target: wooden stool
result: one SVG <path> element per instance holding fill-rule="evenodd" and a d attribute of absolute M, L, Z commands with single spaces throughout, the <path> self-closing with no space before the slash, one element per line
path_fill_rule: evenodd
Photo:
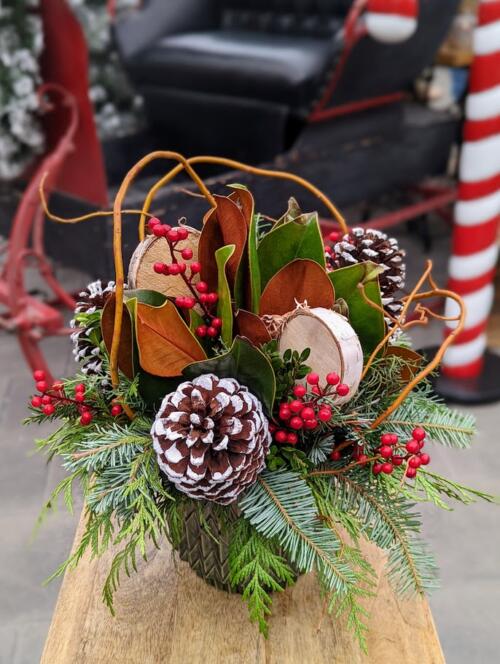
<path fill-rule="evenodd" d="M 139 571 L 129 578 L 124 575 L 115 599 L 116 618 L 112 617 L 101 599 L 101 592 L 111 559 L 109 552 L 97 561 L 82 560 L 78 568 L 65 576 L 40 664 L 331 664 L 444 664 L 444 658 L 427 601 L 420 599 L 402 601 L 396 598 L 381 572 L 384 561 L 382 554 L 373 546 L 365 550 L 379 574 L 377 593 L 369 602 L 371 615 L 368 642 L 369 656 L 364 656 L 344 623 L 325 613 L 314 575 L 302 576 L 293 588 L 275 596 L 268 640 L 259 635 L 256 625 L 249 622 L 246 606 L 239 596 L 226 594 L 209 586 L 192 572 L 188 565 L 174 560 L 166 543 L 160 551 L 154 551 L 148 564 L 141 561 Z M 81 532 L 81 522 L 76 536 Z"/>

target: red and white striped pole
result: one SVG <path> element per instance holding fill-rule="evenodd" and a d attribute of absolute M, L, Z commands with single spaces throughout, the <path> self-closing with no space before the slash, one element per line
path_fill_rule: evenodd
<path fill-rule="evenodd" d="M 494 296 L 493 280 L 498 256 L 497 231 L 500 214 L 500 0 L 480 0 L 478 12 L 478 24 L 474 32 L 474 59 L 471 67 L 469 89 L 465 111 L 466 117 L 460 161 L 458 199 L 455 209 L 452 255 L 449 264 L 449 288 L 463 297 L 467 310 L 465 328 L 447 352 L 442 365 L 444 378 L 453 379 L 459 389 L 460 379 L 477 379 L 486 368 L 484 361 L 487 343 L 486 328 Z M 446 305 L 446 315 L 454 315 L 457 307 L 449 300 Z M 500 394 L 500 375 L 497 379 Z"/>

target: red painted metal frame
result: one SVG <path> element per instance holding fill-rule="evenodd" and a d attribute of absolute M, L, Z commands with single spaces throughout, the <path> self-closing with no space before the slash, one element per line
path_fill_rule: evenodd
<path fill-rule="evenodd" d="M 31 369 L 43 369 L 51 380 L 51 374 L 39 345 L 40 341 L 47 336 L 68 334 L 61 311 L 29 294 L 24 283 L 24 274 L 28 264 L 35 264 L 41 277 L 54 294 L 58 302 L 73 310 L 76 303 L 56 279 L 44 250 L 43 237 L 44 214 L 39 197 L 39 186 L 42 176 L 48 172 L 45 187 L 47 195 L 52 192 L 67 157 L 74 149 L 73 141 L 78 125 L 78 112 L 75 99 L 60 86 L 53 84 L 46 84 L 40 88 L 41 108 L 50 112 L 54 107 L 47 99 L 47 95 L 57 97 L 57 110 L 65 109 L 68 118 L 66 127 L 55 147 L 39 164 L 29 182 L 14 217 L 8 243 L 5 248 L 5 259 L 0 276 L 0 304 L 4 309 L 0 316 L 0 327 L 17 335 L 22 350 Z"/>

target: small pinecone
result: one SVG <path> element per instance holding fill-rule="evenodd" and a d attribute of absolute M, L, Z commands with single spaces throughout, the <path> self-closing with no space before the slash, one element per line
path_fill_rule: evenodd
<path fill-rule="evenodd" d="M 82 372 L 87 375 L 103 375 L 102 352 L 100 345 L 101 337 L 99 320 L 92 321 L 88 320 L 85 325 L 74 319 L 69 323 L 75 330 L 71 336 L 73 344 L 73 353 L 76 362 L 80 363 Z M 89 284 L 85 290 L 81 291 L 75 309 L 75 314 L 91 314 L 103 309 L 108 299 L 115 289 L 115 283 L 110 280 L 103 289 L 102 281 L 98 280 Z"/>
<path fill-rule="evenodd" d="M 383 305 L 388 314 L 395 317 L 399 314 L 402 308 L 402 302 L 394 296 L 396 292 L 404 287 L 406 272 L 406 266 L 404 262 L 405 251 L 399 248 L 397 240 L 389 237 L 380 231 L 360 228 L 354 228 L 338 242 L 333 247 L 334 254 L 326 254 L 327 264 L 332 269 L 341 268 L 365 261 L 371 261 L 384 267 L 384 272 L 379 275 L 379 280 Z"/>
<path fill-rule="evenodd" d="M 178 489 L 193 498 L 227 504 L 233 502 L 244 489 L 255 482 L 257 474 L 263 470 L 271 439 L 268 423 L 258 399 L 235 380 L 230 378 L 220 379 L 211 373 L 196 378 L 191 382 L 183 382 L 176 390 L 165 397 L 151 429 L 151 433 L 160 468 Z"/>

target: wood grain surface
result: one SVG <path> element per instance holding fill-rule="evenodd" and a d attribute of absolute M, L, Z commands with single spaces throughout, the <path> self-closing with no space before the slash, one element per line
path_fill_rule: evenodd
<path fill-rule="evenodd" d="M 383 556 L 372 546 L 366 552 L 379 573 L 377 594 L 369 603 L 371 614 L 367 656 L 363 655 L 343 622 L 326 615 L 314 575 L 302 576 L 294 587 L 275 597 L 268 641 L 260 636 L 255 625 L 249 622 L 246 607 L 239 596 L 216 590 L 197 577 L 185 563 L 174 561 L 170 548 L 166 544 L 160 551 L 153 552 L 149 563 L 141 563 L 138 574 L 124 578 L 115 598 L 116 618 L 111 616 L 101 600 L 101 591 L 111 557 L 109 553 L 97 561 L 83 560 L 78 568 L 65 576 L 42 657 L 41 664 L 360 664 L 444 664 L 444 659 L 427 601 L 420 599 L 401 601 L 395 597 L 382 573 Z"/>

